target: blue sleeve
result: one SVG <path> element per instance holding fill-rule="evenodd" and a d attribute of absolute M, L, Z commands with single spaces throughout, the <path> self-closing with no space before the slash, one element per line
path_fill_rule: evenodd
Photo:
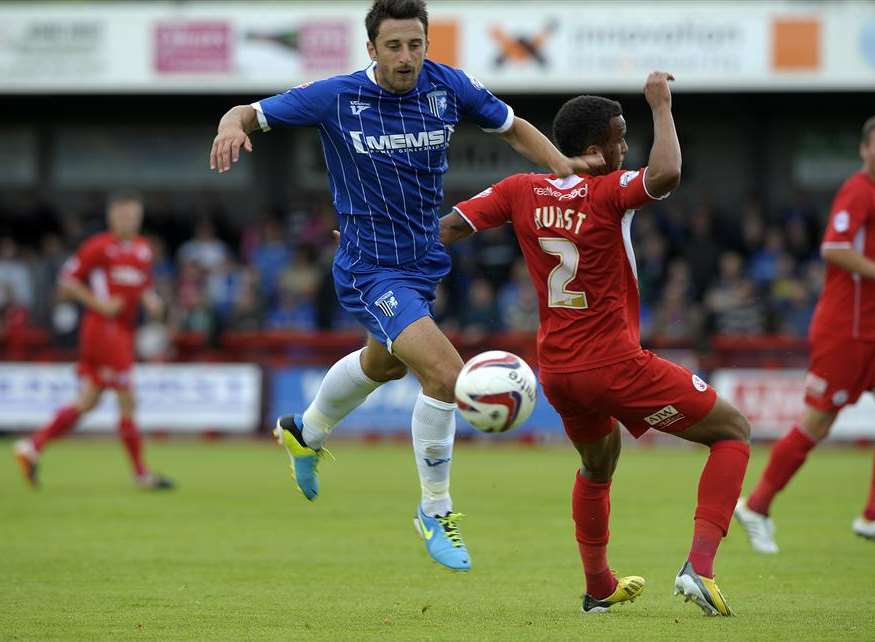
<path fill-rule="evenodd" d="M 463 115 L 471 119 L 486 131 L 500 133 L 507 131 L 513 123 L 514 113 L 511 107 L 497 98 L 479 81 L 462 70 L 452 69 L 457 94 Z"/>
<path fill-rule="evenodd" d="M 252 103 L 258 114 L 259 125 L 263 131 L 267 131 L 271 128 L 277 126 L 315 126 L 323 121 L 339 90 L 336 77 L 309 83 L 305 83 L 292 88 L 283 93 Z"/>

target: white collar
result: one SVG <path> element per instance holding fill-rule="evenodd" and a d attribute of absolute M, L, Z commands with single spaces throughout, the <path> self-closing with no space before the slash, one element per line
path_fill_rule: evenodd
<path fill-rule="evenodd" d="M 366 75 L 373 83 L 379 87 L 379 84 L 376 79 L 375 75 L 375 71 L 377 64 L 375 61 L 372 61 L 368 68 L 366 70 Z"/>

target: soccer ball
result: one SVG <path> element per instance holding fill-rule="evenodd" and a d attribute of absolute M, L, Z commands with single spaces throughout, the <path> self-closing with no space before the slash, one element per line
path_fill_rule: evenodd
<path fill-rule="evenodd" d="M 460 373 L 455 386 L 455 398 L 460 412 L 471 425 L 483 432 L 504 432 L 514 429 L 526 421 L 534 409 L 536 398 L 536 381 L 534 373 L 526 362 L 512 353 L 501 351 L 489 351 L 477 355 L 466 363 Z"/>

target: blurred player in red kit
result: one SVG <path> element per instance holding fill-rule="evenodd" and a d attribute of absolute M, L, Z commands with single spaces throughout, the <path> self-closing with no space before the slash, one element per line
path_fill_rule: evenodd
<path fill-rule="evenodd" d="M 134 337 L 140 302 L 152 317 L 159 317 L 163 310 L 163 303 L 152 288 L 152 251 L 146 239 L 139 235 L 143 214 L 141 198 L 133 193 L 120 193 L 110 197 L 107 206 L 108 232 L 97 234 L 86 241 L 65 265 L 59 279 L 59 294 L 81 304 L 85 309 L 80 331 L 80 355 L 77 370 L 81 380 L 81 392 L 75 402 L 59 410 L 52 420 L 29 439 L 22 439 L 15 444 L 15 455 L 28 482 L 38 486 L 38 463 L 40 454 L 48 442 L 69 432 L 81 417 L 95 407 L 105 389 L 113 389 L 116 394 L 120 418 L 118 430 L 131 461 L 137 485 L 150 489 L 168 489 L 173 487 L 172 481 L 148 470 L 143 461 L 142 441 L 134 420 L 135 401 L 130 380 L 134 359 Z"/>
<path fill-rule="evenodd" d="M 710 447 L 710 455 L 700 478 L 692 548 L 675 580 L 675 593 L 695 602 L 707 615 L 732 615 L 714 579 L 713 564 L 717 549 L 729 526 L 749 458 L 749 425 L 742 415 L 692 372 L 642 349 L 640 344 L 638 282 L 630 232 L 634 209 L 667 196 L 680 182 L 681 154 L 671 111 L 670 74 L 655 72 L 648 77 L 644 92 L 653 114 L 654 140 L 647 167 L 627 172 L 620 168 L 627 148 L 625 123 L 619 102 L 596 96 L 579 96 L 563 105 L 553 123 L 557 147 L 565 154 L 601 153 L 607 166 L 603 172 L 559 178 L 543 174 L 518 174 L 505 179 L 473 198 L 459 204 L 441 222 L 441 238 L 446 243 L 510 222 L 521 246 L 540 304 L 538 343 L 539 379 L 548 398 L 561 416 L 565 430 L 582 457 L 572 493 L 572 511 L 587 586 L 582 608 L 585 613 L 605 612 L 611 605 L 636 598 L 644 588 L 644 579 L 636 576 L 616 578 L 607 563 L 611 482 L 621 449 L 619 420 L 636 438 L 652 428 Z"/>
<path fill-rule="evenodd" d="M 820 252 L 826 263 L 826 280 L 809 329 L 810 363 L 805 383 L 805 409 L 798 423 L 774 446 L 762 477 L 749 498 L 739 500 L 734 514 L 747 532 L 753 549 L 762 553 L 777 553 L 779 549 L 774 538 L 774 524 L 769 516 L 773 499 L 789 482 L 804 463 L 809 452 L 827 436 L 841 408 L 855 403 L 864 391 L 875 391 L 875 116 L 864 123 L 859 151 L 864 166 L 843 184 L 834 200 Z M 872 480 L 864 513 L 853 521 L 852 530 L 858 535 L 875 541 L 875 462 L 873 462 Z"/>

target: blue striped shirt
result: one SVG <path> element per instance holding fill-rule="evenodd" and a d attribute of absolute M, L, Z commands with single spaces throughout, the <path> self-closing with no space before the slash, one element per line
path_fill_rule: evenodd
<path fill-rule="evenodd" d="M 304 84 L 253 104 L 263 131 L 276 126 L 315 126 L 319 128 L 334 206 L 339 216 L 341 247 L 336 260 L 345 268 L 361 261 L 378 266 L 396 266 L 417 263 L 438 239 L 439 208 L 443 198 L 443 175 L 448 170 L 447 149 L 458 122 L 465 116 L 487 131 L 504 132 L 513 124 L 513 109 L 490 93 L 484 86 L 461 70 L 426 60 L 415 88 L 401 95 L 384 90 L 376 83 L 373 64 L 365 70 Z"/>

